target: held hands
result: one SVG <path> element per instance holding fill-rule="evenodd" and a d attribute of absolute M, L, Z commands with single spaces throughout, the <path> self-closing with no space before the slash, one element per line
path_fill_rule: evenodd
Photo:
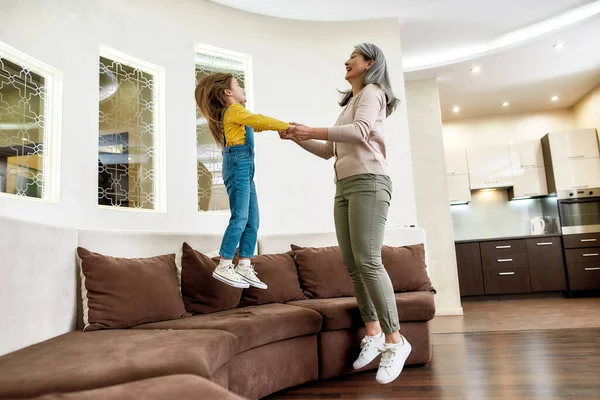
<path fill-rule="evenodd" d="M 291 122 L 291 127 L 284 131 L 278 131 L 281 139 L 287 140 L 291 140 L 297 143 L 303 141 L 307 140 L 312 139 L 312 133 L 313 129 L 309 127 L 295 122 Z"/>

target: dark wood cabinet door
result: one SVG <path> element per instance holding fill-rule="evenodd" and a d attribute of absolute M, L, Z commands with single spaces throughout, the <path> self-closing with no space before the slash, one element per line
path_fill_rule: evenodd
<path fill-rule="evenodd" d="M 493 267 L 485 268 L 484 271 L 485 294 L 514 294 L 531 293 L 529 270 L 525 264 L 520 266 Z"/>
<path fill-rule="evenodd" d="M 577 248 L 596 247 L 600 246 L 600 233 L 587 233 L 583 234 L 563 235 L 564 249 Z"/>
<path fill-rule="evenodd" d="M 479 245 L 481 246 L 482 262 L 484 268 L 491 267 L 519 266 L 523 265 L 527 265 L 527 248 L 525 240 L 506 240 L 504 241 L 497 241 L 483 242 Z"/>
<path fill-rule="evenodd" d="M 567 266 L 569 277 L 570 289 L 575 291 L 582 290 L 600 290 L 600 262 L 596 261 L 590 261 L 588 262 L 582 262 L 568 263 Z"/>
<path fill-rule="evenodd" d="M 532 292 L 560 291 L 567 290 L 566 272 L 563 257 L 563 253 L 561 241 L 559 237 L 554 237 L 550 238 L 527 239 L 527 250 Z"/>
<path fill-rule="evenodd" d="M 473 243 L 459 243 L 455 245 L 457 262 L 460 292 L 461 296 L 469 296 L 484 295 L 484 290 L 481 257 L 479 242 Z"/>

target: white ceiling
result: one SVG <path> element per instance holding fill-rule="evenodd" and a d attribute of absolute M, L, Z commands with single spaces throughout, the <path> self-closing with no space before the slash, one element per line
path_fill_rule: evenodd
<path fill-rule="evenodd" d="M 406 76 L 408 80 L 438 76 L 444 119 L 461 118 L 508 112 L 519 112 L 557 107 L 568 107 L 600 82 L 600 0 L 594 0 L 381 0 L 210 0 L 216 3 L 250 12 L 282 18 L 325 21 L 343 21 L 389 17 L 399 17 Z M 468 69 L 474 64 L 482 66 L 482 72 L 478 75 L 471 74 Z M 561 40 L 567 44 L 560 52 L 554 50 L 551 45 Z M 553 103 L 548 100 L 554 93 L 560 96 L 560 102 Z M 450 109 L 455 105 L 461 106 L 461 112 L 455 115 Z M 502 101 L 510 101 L 510 108 L 501 107 Z"/>

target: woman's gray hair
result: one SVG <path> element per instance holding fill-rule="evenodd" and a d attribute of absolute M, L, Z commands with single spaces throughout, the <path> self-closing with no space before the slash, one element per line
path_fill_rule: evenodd
<path fill-rule="evenodd" d="M 384 91 L 386 98 L 386 117 L 393 113 L 400 101 L 394 94 L 391 85 L 387 67 L 387 63 L 384 55 L 380 48 L 373 44 L 369 43 L 363 43 L 355 46 L 355 51 L 362 55 L 368 61 L 373 61 L 372 66 L 362 75 L 363 85 L 372 84 L 376 84 Z M 342 106 L 346 106 L 353 96 L 352 90 L 343 91 L 343 97 L 339 104 Z"/>

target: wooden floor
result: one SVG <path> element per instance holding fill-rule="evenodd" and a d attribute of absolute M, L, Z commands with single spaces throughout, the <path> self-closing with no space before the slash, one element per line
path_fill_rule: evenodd
<path fill-rule="evenodd" d="M 388 385 L 380 385 L 375 382 L 375 372 L 363 373 L 312 383 L 280 392 L 265 398 L 269 400 L 362 399 L 405 399 L 484 400 L 488 399 L 517 400 L 538 400 L 561 399 L 600 400 L 600 327 L 567 329 L 540 329 L 516 331 L 499 329 L 493 332 L 436 333 L 432 336 L 434 351 L 433 361 L 425 366 L 407 367 L 396 381 Z M 505 312 L 488 316 L 488 322 L 495 327 L 501 326 L 495 318 L 510 318 L 508 314 L 527 315 L 522 309 L 512 313 L 511 307 L 501 305 Z M 465 309 L 465 318 L 469 318 L 470 310 L 476 314 L 481 313 L 491 305 L 487 302 L 469 304 Z M 546 313 L 529 315 L 523 326 L 543 326 L 541 319 L 547 318 Z M 596 307 L 592 314 L 587 314 L 593 325 L 600 314 L 600 308 Z M 477 319 L 482 327 L 486 318 L 480 315 Z M 547 306 L 557 305 L 562 302 L 550 301 Z M 541 305 L 533 301 L 534 309 Z M 563 307 L 572 307 L 565 302 Z M 513 323 L 519 324 L 518 318 Z"/>
<path fill-rule="evenodd" d="M 577 298 L 569 299 L 558 295 L 553 297 L 530 299 L 506 300 L 492 300 L 478 301 L 462 300 L 464 316 L 447 316 L 434 318 L 431 327 L 433 333 L 483 332 L 498 331 L 514 331 L 546 329 L 600 328 L 600 297 Z"/>

